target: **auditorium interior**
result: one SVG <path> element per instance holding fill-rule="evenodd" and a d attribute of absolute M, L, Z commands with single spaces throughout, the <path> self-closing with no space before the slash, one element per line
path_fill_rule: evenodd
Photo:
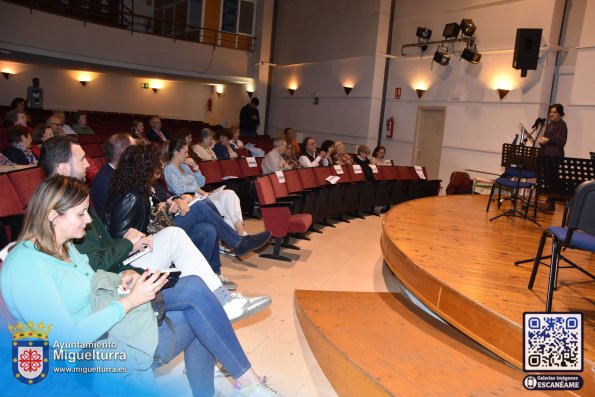
<path fill-rule="evenodd" d="M 589 126 L 595 119 L 595 23 L 595 0 L 122 0 L 118 1 L 52 0 L 0 0 L 0 114 L 7 112 L 14 97 L 24 97 L 34 77 L 43 89 L 43 109 L 31 109 L 31 116 L 47 117 L 54 111 L 86 111 L 98 138 L 84 136 L 87 155 L 103 159 L 102 136 L 130 131 L 133 119 L 160 116 L 164 131 L 189 127 L 195 141 L 202 126 L 237 126 L 240 109 L 256 96 L 260 100 L 258 137 L 247 138 L 267 151 L 288 126 L 296 132 L 298 143 L 306 137 L 343 142 L 348 153 L 355 153 L 358 146 L 384 146 L 391 165 L 376 171 L 374 184 L 348 170 L 313 173 L 314 185 L 292 195 L 346 204 L 353 193 L 361 205 L 352 212 L 313 214 L 318 233 L 307 233 L 307 239 L 290 239 L 300 249 L 281 248 L 288 261 L 278 261 L 252 254 L 243 258 L 221 255 L 223 270 L 245 295 L 271 295 L 271 308 L 233 326 L 249 359 L 281 394 L 292 397 L 337 396 L 446 396 L 595 395 L 595 237 L 587 232 L 592 249 L 564 249 L 563 256 L 581 267 L 561 265 L 557 276 L 550 275 L 550 259 L 534 262 L 544 230 L 565 224 L 575 187 L 594 178 L 595 134 Z M 548 303 L 554 313 L 582 313 L 581 369 L 553 374 L 580 375 L 584 384 L 578 391 L 528 390 L 526 377 L 553 373 L 527 369 L 524 333 L 527 313 L 544 313 Z M 558 195 L 553 213 L 536 210 L 552 194 L 538 176 L 522 192 L 516 184 L 492 198 L 491 188 L 510 163 L 510 144 L 528 149 L 542 130 L 538 122 L 555 102 L 563 105 L 568 133 L 562 164 L 573 191 Z M 191 395 L 181 357 L 156 371 L 159 387 L 180 396 Z M 469 194 L 450 194 L 446 190 L 456 171 L 467 176 Z M 266 230 L 256 203 L 245 223 L 249 234 Z M 15 172 L 2 169 L 0 177 L 12 186 L 25 207 Z M 219 395 L 230 396 L 233 386 L 224 375 L 214 378 Z M 275 189 L 286 189 L 274 173 L 268 177 Z M 544 257 L 552 251 L 550 238 L 542 249 Z M 325 182 L 325 175 L 343 178 L 339 183 Z M 245 176 L 254 185 L 260 174 Z M 533 167 L 546 169 L 539 157 Z M 6 213 L 0 204 L 0 224 Z M 262 202 L 259 189 L 251 191 Z M 272 243 L 263 252 L 274 252 Z"/>

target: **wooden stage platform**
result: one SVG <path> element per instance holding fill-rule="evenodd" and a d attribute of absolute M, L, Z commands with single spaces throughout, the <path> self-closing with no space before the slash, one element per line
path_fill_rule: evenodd
<path fill-rule="evenodd" d="M 384 218 L 381 246 L 386 263 L 407 289 L 447 323 L 436 320 L 401 293 L 318 291 L 295 290 L 296 314 L 310 347 L 326 376 L 340 396 L 408 396 L 534 396 L 547 394 L 553 396 L 595 396 L 595 282 L 575 269 L 560 269 L 559 287 L 554 296 L 554 311 L 581 311 L 584 315 L 584 371 L 580 373 L 585 383 L 580 391 L 527 391 L 523 386 L 522 358 L 522 328 L 523 312 L 544 312 L 549 268 L 541 265 L 533 291 L 526 289 L 533 263 L 515 266 L 514 261 L 534 257 L 543 228 L 521 218 L 502 218 L 489 222 L 500 210 L 485 211 L 487 196 L 467 196 L 428 197 L 395 206 Z M 568 251 L 565 255 L 591 271 L 595 272 L 595 255 Z M 539 215 L 538 221 L 544 226 L 560 224 L 562 209 L 560 205 L 555 215 Z"/>
<path fill-rule="evenodd" d="M 406 202 L 393 208 L 384 219 L 381 244 L 386 263 L 407 288 L 435 313 L 478 343 L 518 368 L 522 368 L 523 353 L 522 324 L 524 312 L 544 312 L 549 268 L 541 265 L 532 292 L 527 289 L 532 263 L 515 266 L 514 261 L 534 257 L 543 228 L 561 223 L 562 207 L 558 206 L 556 215 L 538 215 L 541 228 L 522 218 L 501 218 L 489 223 L 489 218 L 500 212 L 494 204 L 489 213 L 485 211 L 487 196 L 464 196 L 433 197 Z M 553 311 L 568 312 L 582 312 L 584 317 L 584 371 L 581 375 L 586 383 L 579 395 L 595 395 L 595 281 L 574 269 L 560 269 L 558 289 L 554 292 Z M 595 255 L 568 250 L 565 255 L 591 272 L 595 273 Z M 548 243 L 544 252 L 550 253 Z"/>

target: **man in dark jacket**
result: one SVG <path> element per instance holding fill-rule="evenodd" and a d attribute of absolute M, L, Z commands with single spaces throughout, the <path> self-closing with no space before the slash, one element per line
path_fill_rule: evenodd
<path fill-rule="evenodd" d="M 251 99 L 250 103 L 246 105 L 241 109 L 240 114 L 240 122 L 239 127 L 241 136 L 257 136 L 257 130 L 260 124 L 260 118 L 258 109 L 259 103 L 259 99 L 255 97 Z"/>

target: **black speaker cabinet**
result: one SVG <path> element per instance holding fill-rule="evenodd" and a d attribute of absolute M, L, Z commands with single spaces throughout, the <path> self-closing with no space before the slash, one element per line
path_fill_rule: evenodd
<path fill-rule="evenodd" d="M 542 29 L 531 29 L 523 28 L 517 30 L 514 53 L 513 60 L 513 68 L 522 70 L 522 76 L 525 75 L 527 70 L 536 70 L 538 62 L 540 45 L 541 41 Z"/>

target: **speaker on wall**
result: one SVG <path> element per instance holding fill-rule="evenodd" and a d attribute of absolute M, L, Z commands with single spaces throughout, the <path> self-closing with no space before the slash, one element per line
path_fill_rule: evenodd
<path fill-rule="evenodd" d="M 521 70 L 521 77 L 525 77 L 527 74 L 527 70 L 536 70 L 539 57 L 539 50 L 541 42 L 542 29 L 531 29 L 523 28 L 517 30 L 514 53 L 513 60 L 513 68 Z"/>

